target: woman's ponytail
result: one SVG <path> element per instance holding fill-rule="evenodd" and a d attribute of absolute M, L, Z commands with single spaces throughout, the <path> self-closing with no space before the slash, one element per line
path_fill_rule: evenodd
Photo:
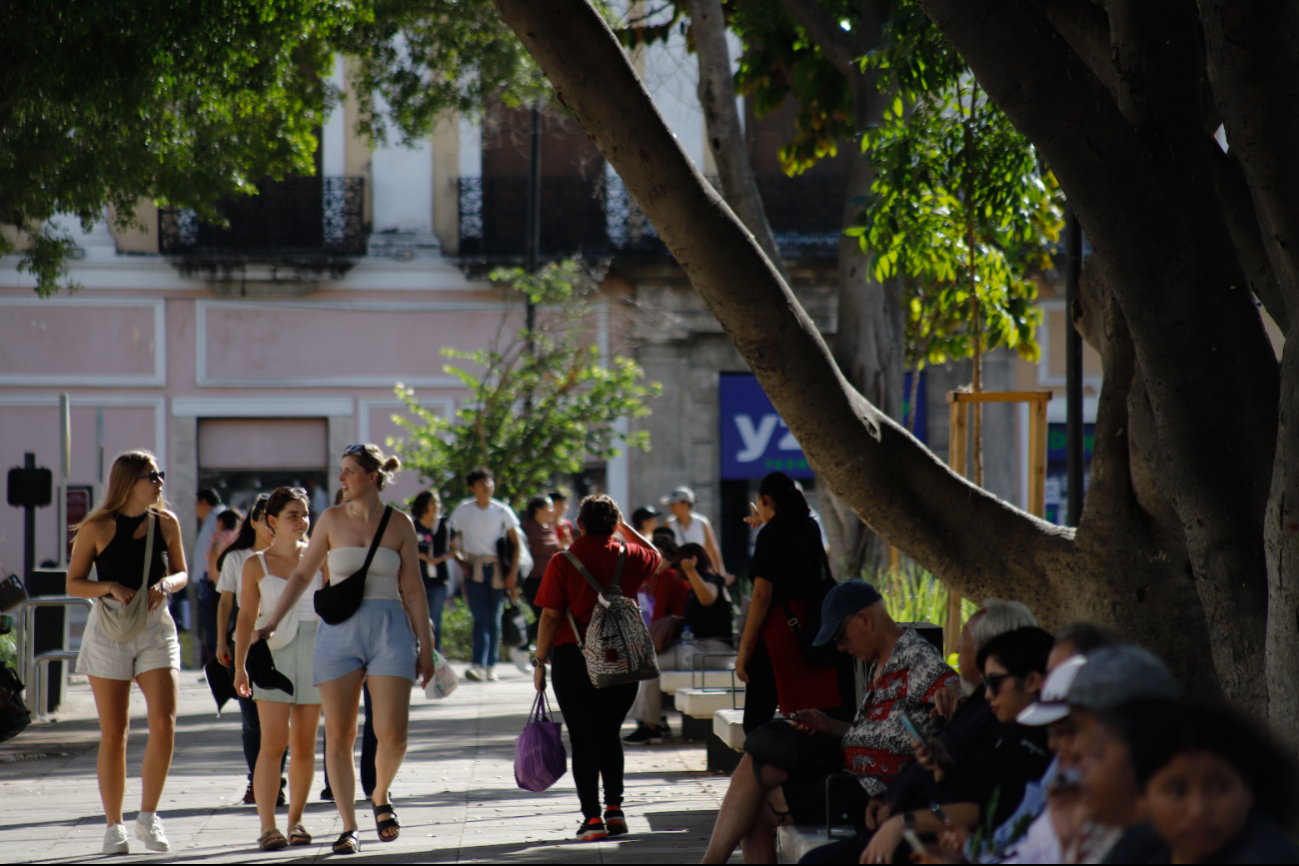
<path fill-rule="evenodd" d="M 772 500 L 777 512 L 790 514 L 796 516 L 806 516 L 810 514 L 810 508 L 802 491 L 793 479 L 784 472 L 773 472 L 765 476 L 760 482 L 758 493 Z"/>

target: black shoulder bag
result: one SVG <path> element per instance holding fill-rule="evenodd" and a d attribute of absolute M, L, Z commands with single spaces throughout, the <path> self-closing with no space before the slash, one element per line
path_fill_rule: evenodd
<path fill-rule="evenodd" d="M 379 547 L 393 510 L 391 506 L 386 506 L 376 534 L 361 569 L 346 578 L 337 581 L 331 580 L 330 584 L 314 593 L 314 608 L 323 621 L 331 625 L 337 625 L 351 618 L 359 608 L 363 599 L 365 580 L 374 557 Z"/>
<path fill-rule="evenodd" d="M 804 659 L 813 665 L 826 668 L 839 668 L 841 654 L 833 642 L 818 646 L 812 645 L 822 625 L 821 609 L 824 599 L 836 584 L 829 567 L 828 558 L 821 548 L 821 572 L 808 599 L 808 611 L 802 621 L 795 615 L 787 601 L 780 602 L 790 627 L 793 631 Z"/>

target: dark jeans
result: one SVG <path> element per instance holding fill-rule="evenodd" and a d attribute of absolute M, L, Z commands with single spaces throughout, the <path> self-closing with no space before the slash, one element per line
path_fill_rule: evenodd
<path fill-rule="evenodd" d="M 542 613 L 542 609 L 535 604 L 535 599 L 541 583 L 541 576 L 530 576 L 523 581 L 522 588 L 522 595 L 534 614 L 534 620 L 528 624 L 527 639 L 529 647 L 535 645 Z"/>
<path fill-rule="evenodd" d="M 470 580 L 465 583 L 465 592 L 473 619 L 471 664 L 483 667 L 494 667 L 499 660 L 501 620 L 506 592 L 502 589 L 492 589 L 491 584 L 490 566 L 484 568 L 484 581 L 480 583 Z"/>
<path fill-rule="evenodd" d="M 448 586 L 446 582 L 432 581 L 424 581 L 429 613 L 435 644 L 435 649 L 440 653 L 442 646 L 442 622 L 444 609 L 448 591 Z"/>
<path fill-rule="evenodd" d="M 619 730 L 638 694 L 638 682 L 597 690 L 590 681 L 582 653 L 575 644 L 563 644 L 551 652 L 552 685 L 570 736 L 572 748 L 572 771 L 584 818 L 601 816 L 599 785 L 602 776 L 606 805 L 614 807 L 620 806 L 623 798 L 624 755 Z"/>
<path fill-rule="evenodd" d="M 204 649 L 203 659 L 204 663 L 216 657 L 217 631 L 217 623 L 216 618 L 219 596 L 213 583 L 205 578 L 200 580 L 198 591 L 199 614 L 202 632 L 202 641 Z"/>
<path fill-rule="evenodd" d="M 361 735 L 362 745 L 360 773 L 361 786 L 365 797 L 370 798 L 376 784 L 375 760 L 377 751 L 377 737 L 373 731 L 371 701 L 368 686 L 363 686 L 363 702 L 365 717 Z M 326 766 L 324 770 L 325 790 L 331 790 Z M 324 729 L 322 725 L 322 754 L 325 745 Z"/>

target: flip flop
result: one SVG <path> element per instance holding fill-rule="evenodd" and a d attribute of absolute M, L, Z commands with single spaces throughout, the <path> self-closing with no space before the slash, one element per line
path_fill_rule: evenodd
<path fill-rule="evenodd" d="M 359 834 L 355 831 L 348 831 L 341 834 L 332 847 L 332 852 L 337 855 L 347 855 L 359 853 L 360 847 Z"/>
<path fill-rule="evenodd" d="M 381 842 L 391 842 L 396 840 L 400 834 L 401 824 L 392 802 L 382 805 L 373 805 L 374 816 L 376 821 L 376 828 Z M 396 830 L 389 836 L 385 836 L 385 831 Z M 392 817 L 381 819 L 382 815 L 389 815 Z"/>

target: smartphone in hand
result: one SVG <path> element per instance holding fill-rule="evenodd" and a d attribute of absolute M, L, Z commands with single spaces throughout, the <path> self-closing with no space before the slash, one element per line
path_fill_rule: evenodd
<path fill-rule="evenodd" d="M 909 716 L 902 712 L 899 716 L 899 722 L 908 735 L 923 746 L 928 746 L 928 740 Z"/>

